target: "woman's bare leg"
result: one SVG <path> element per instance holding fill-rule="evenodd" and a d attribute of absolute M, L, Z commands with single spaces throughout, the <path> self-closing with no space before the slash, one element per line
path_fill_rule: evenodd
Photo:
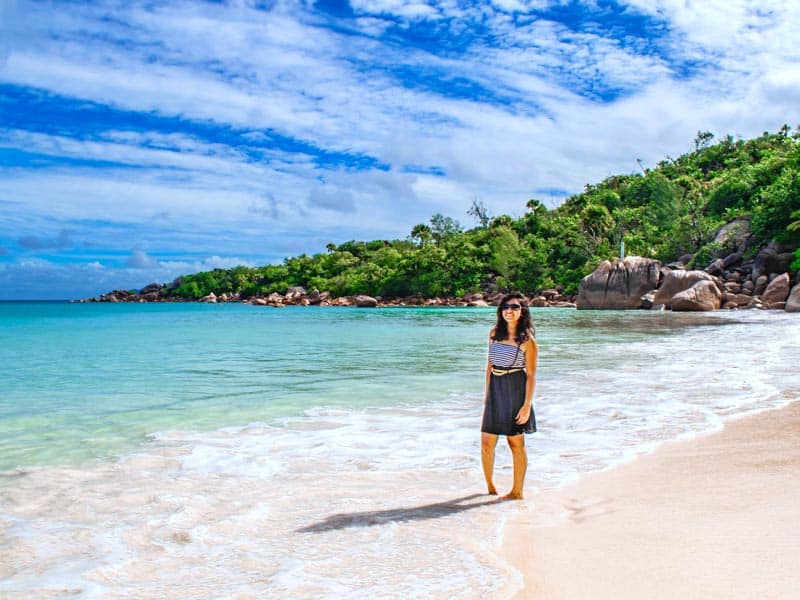
<path fill-rule="evenodd" d="M 493 483 L 493 471 L 495 456 L 495 449 L 498 439 L 498 435 L 482 432 L 481 435 L 481 459 L 483 471 L 489 495 L 496 495 L 497 491 Z"/>
<path fill-rule="evenodd" d="M 504 497 L 504 499 L 523 499 L 523 488 L 525 476 L 527 468 L 527 454 L 525 449 L 524 434 L 519 435 L 508 436 L 507 439 L 512 454 L 513 464 L 513 486 L 511 492 Z"/>

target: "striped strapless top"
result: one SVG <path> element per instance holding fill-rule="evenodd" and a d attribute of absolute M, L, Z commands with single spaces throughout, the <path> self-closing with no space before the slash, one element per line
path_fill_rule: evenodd
<path fill-rule="evenodd" d="M 525 351 L 518 346 L 501 343 L 492 341 L 489 347 L 488 355 L 489 361 L 493 366 L 503 368 L 525 368 Z"/>

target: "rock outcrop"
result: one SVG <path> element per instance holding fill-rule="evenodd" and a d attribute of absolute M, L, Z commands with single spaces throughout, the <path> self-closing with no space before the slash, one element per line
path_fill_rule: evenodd
<path fill-rule="evenodd" d="M 785 308 L 786 312 L 800 312 L 800 283 L 799 283 L 793 287 L 786 302 Z"/>
<path fill-rule="evenodd" d="M 762 302 L 765 308 L 778 308 L 778 304 L 786 302 L 790 292 L 790 281 L 788 273 L 783 273 L 772 280 L 767 286 L 761 297 Z"/>
<path fill-rule="evenodd" d="M 164 288 L 163 284 L 153 283 L 146 286 L 139 291 L 139 294 L 143 296 L 153 293 L 160 294 Z"/>
<path fill-rule="evenodd" d="M 481 300 L 472 300 L 467 303 L 468 306 L 475 307 L 486 307 L 490 306 L 485 300 L 479 299 Z"/>
<path fill-rule="evenodd" d="M 652 259 L 632 256 L 619 261 L 603 261 L 594 272 L 583 278 L 580 283 L 577 301 L 577 309 L 630 309 L 642 307 L 642 297 L 658 287 L 660 280 L 660 262 Z"/>
<path fill-rule="evenodd" d="M 356 307 L 367 308 L 373 308 L 378 306 L 378 300 L 373 297 L 365 295 L 357 295 L 353 298 L 353 302 Z"/>
<path fill-rule="evenodd" d="M 678 293 L 672 296 L 670 303 L 673 311 L 706 311 L 719 309 L 721 305 L 721 299 L 722 295 L 719 289 L 713 281 L 705 280 L 700 280 L 689 288 Z"/>
<path fill-rule="evenodd" d="M 715 282 L 714 277 L 705 271 L 693 270 L 689 271 L 673 270 L 662 272 L 663 277 L 661 285 L 658 289 L 652 301 L 654 305 L 663 305 L 668 308 L 672 308 L 672 299 L 675 295 L 685 291 L 691 288 L 697 283 L 701 281 L 708 281 Z"/>
<path fill-rule="evenodd" d="M 719 248 L 724 252 L 736 251 L 740 253 L 745 250 L 751 235 L 749 217 L 740 217 L 724 225 L 717 230 L 713 242 L 715 246 Z"/>
<path fill-rule="evenodd" d="M 747 307 L 754 301 L 753 297 L 746 294 L 723 292 L 721 302 L 723 308 L 730 308 Z"/>
<path fill-rule="evenodd" d="M 287 303 L 294 303 L 294 301 L 299 301 L 306 296 L 306 289 L 300 286 L 296 286 L 294 287 L 289 287 L 284 295 Z"/>
<path fill-rule="evenodd" d="M 788 271 L 795 255 L 791 247 L 773 242 L 759 251 L 755 258 L 745 258 L 746 239 L 736 239 L 733 252 L 715 259 L 703 270 L 686 270 L 685 265 L 691 260 L 691 256 L 683 256 L 680 260 L 664 265 L 659 270 L 657 261 L 638 257 L 630 257 L 622 261 L 603 261 L 594 272 L 581 281 L 577 304 L 578 308 L 625 308 L 668 309 L 679 311 L 702 311 L 724 309 L 766 309 L 796 311 L 800 296 L 800 291 L 793 298 L 790 293 L 792 284 L 800 285 L 800 273 L 793 279 Z M 530 306 L 543 305 L 544 298 L 533 298 Z M 657 277 L 653 272 L 654 266 L 660 271 Z"/>
<path fill-rule="evenodd" d="M 768 275 L 772 273 L 780 273 L 787 272 L 794 259 L 794 253 L 788 250 L 792 247 L 776 242 L 772 242 L 759 251 L 754 261 L 752 268 L 753 280 L 755 280 L 762 275 Z"/>

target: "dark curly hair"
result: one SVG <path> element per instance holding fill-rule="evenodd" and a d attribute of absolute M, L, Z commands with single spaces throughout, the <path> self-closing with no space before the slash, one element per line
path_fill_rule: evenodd
<path fill-rule="evenodd" d="M 502 306 L 511 300 L 517 300 L 521 307 L 521 313 L 516 332 L 516 343 L 521 344 L 529 338 L 535 338 L 535 331 L 525 297 L 521 294 L 516 292 L 505 295 L 502 299 L 497 308 L 497 320 L 491 338 L 495 341 L 502 341 L 508 339 L 508 325 L 502 314 Z"/>

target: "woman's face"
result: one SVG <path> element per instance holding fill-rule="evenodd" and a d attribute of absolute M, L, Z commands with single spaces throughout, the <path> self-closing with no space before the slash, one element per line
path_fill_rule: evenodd
<path fill-rule="evenodd" d="M 511 298 L 501 305 L 502 315 L 506 322 L 511 323 L 515 323 L 520 319 L 522 308 L 520 300 L 515 298 Z"/>

